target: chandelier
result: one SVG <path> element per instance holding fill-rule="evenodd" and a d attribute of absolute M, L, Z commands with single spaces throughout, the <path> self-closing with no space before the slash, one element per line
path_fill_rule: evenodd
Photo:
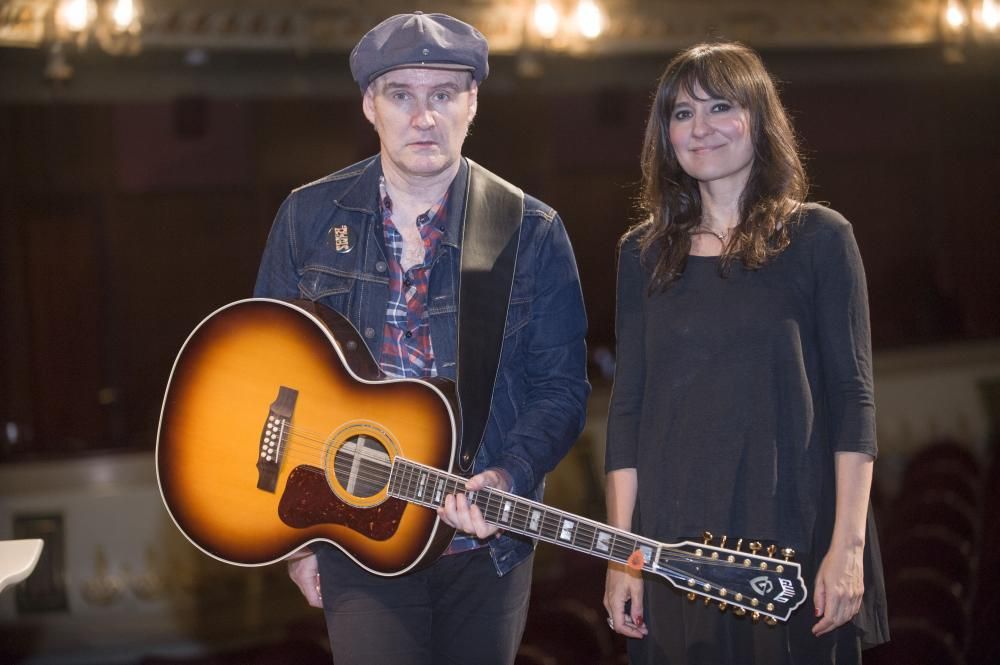
<path fill-rule="evenodd" d="M 67 60 L 67 51 L 71 49 L 83 50 L 93 41 L 105 52 L 115 55 L 134 55 L 140 51 L 141 17 L 141 8 L 137 0 L 107 0 L 100 2 L 93 0 L 54 0 L 46 16 L 45 25 L 46 40 L 49 44 L 48 59 L 45 71 L 46 77 L 54 81 L 64 81 L 72 77 L 73 71 Z"/>
<path fill-rule="evenodd" d="M 965 49 L 971 43 L 977 42 L 981 43 L 996 39 L 1000 34 L 1000 0 L 944 0 L 941 12 L 941 30 L 944 47 L 944 57 L 948 62 L 960 63 L 965 61 Z"/>

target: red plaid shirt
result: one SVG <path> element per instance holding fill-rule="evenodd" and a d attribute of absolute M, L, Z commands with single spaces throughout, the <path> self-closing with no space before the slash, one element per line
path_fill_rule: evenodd
<path fill-rule="evenodd" d="M 392 219 L 392 203 L 382 178 L 380 182 L 380 203 L 389 268 L 389 294 L 380 361 L 381 368 L 389 377 L 425 378 L 437 375 L 431 338 L 427 302 L 430 271 L 444 233 L 444 222 L 448 197 L 448 192 L 416 220 L 424 248 L 424 262 L 405 271 L 401 267 L 403 240 Z"/>

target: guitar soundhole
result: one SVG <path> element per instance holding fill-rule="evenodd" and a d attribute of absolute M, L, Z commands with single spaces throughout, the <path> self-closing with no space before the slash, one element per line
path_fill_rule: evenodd
<path fill-rule="evenodd" d="M 391 459 L 386 449 L 379 440 L 364 434 L 355 434 L 347 438 L 336 451 L 333 461 L 333 471 L 338 483 L 351 495 L 361 498 L 369 498 L 383 490 L 388 482 L 391 469 Z"/>

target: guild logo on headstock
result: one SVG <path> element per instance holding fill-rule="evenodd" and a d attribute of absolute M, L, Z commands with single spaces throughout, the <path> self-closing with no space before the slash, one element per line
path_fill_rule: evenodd
<path fill-rule="evenodd" d="M 795 593 L 794 585 L 791 580 L 788 580 L 783 578 L 779 578 L 779 582 L 782 588 L 782 592 L 774 598 L 774 601 L 782 604 L 786 603 L 794 597 Z"/>
<path fill-rule="evenodd" d="M 765 596 L 769 595 L 773 588 L 773 584 L 769 577 L 765 576 L 759 576 L 752 579 L 749 583 L 754 590 L 760 595 Z"/>

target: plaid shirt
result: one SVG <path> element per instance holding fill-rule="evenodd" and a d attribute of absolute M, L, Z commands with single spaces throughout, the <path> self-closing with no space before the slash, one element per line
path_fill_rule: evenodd
<path fill-rule="evenodd" d="M 380 361 L 381 368 L 388 376 L 396 378 L 429 378 L 437 375 L 432 344 L 427 306 L 429 275 L 442 237 L 448 196 L 448 192 L 416 220 L 424 248 L 423 262 L 404 271 L 401 265 L 403 239 L 392 219 L 392 202 L 386 190 L 384 177 L 379 181 L 380 203 L 389 268 L 389 294 Z"/>
<path fill-rule="evenodd" d="M 429 276 L 443 233 L 448 197 L 448 192 L 426 212 L 417 218 L 417 224 L 425 250 L 423 263 L 403 272 L 401 260 L 403 246 L 402 237 L 392 219 L 392 202 L 387 193 L 384 178 L 380 180 L 380 203 L 386 247 L 389 254 L 389 295 L 380 364 L 383 371 L 390 377 L 425 378 L 437 376 L 430 331 L 427 303 Z M 454 554 L 486 546 L 486 542 L 467 534 L 458 533 L 443 554 Z"/>

